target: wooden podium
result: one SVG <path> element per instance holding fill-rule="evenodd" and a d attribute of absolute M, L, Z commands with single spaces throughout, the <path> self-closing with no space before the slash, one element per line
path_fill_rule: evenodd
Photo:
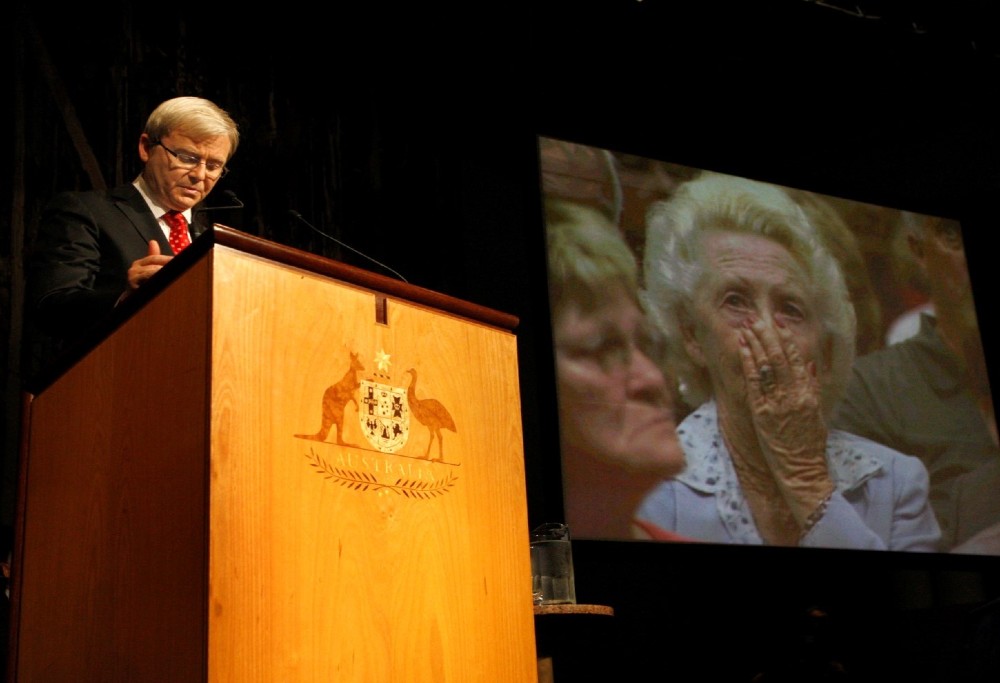
<path fill-rule="evenodd" d="M 26 401 L 12 588 L 12 631 L 8 680 L 29 683 L 70 681 L 456 683 L 537 680 L 515 328 L 516 318 L 216 225 L 173 261 L 119 311 L 89 349 Z"/>

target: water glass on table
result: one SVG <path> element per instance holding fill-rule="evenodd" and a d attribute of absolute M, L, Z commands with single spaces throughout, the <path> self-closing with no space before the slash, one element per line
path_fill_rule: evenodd
<path fill-rule="evenodd" d="M 570 535 L 568 525 L 561 523 L 544 523 L 530 532 L 530 556 L 531 560 L 533 601 L 535 605 L 576 604 L 575 582 Z"/>

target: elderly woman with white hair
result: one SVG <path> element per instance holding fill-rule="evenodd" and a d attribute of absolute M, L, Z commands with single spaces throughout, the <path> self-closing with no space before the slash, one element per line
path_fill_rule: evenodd
<path fill-rule="evenodd" d="M 941 532 L 928 500 L 928 474 L 919 460 L 863 438 L 827 427 L 829 418 L 846 385 L 854 355 L 855 315 L 840 269 L 800 207 L 780 187 L 707 172 L 683 185 L 672 198 L 651 207 L 648 218 L 644 265 L 645 293 L 650 314 L 666 334 L 685 402 L 694 408 L 677 429 L 687 462 L 685 470 L 649 493 L 637 511 L 637 519 L 697 540 L 716 543 L 936 551 Z"/>

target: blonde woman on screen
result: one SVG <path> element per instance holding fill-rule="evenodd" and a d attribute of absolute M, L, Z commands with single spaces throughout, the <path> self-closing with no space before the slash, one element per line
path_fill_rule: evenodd
<path fill-rule="evenodd" d="M 684 463 L 676 437 L 675 390 L 659 364 L 663 344 L 640 306 L 638 294 L 638 270 L 635 258 L 613 223 L 599 212 L 579 204 L 551 199 L 547 204 L 547 232 L 550 296 L 556 365 L 566 520 L 574 536 L 606 539 L 661 536 L 655 528 L 639 529 L 634 526 L 633 511 L 643 495 L 660 481 L 677 473 Z"/>

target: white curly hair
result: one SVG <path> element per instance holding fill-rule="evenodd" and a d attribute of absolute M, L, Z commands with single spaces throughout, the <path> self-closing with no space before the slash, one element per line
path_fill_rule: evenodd
<path fill-rule="evenodd" d="M 702 236 L 710 230 L 724 230 L 764 236 L 781 244 L 802 264 L 812 285 L 822 327 L 821 347 L 829 354 L 825 359 L 829 371 L 821 376 L 823 406 L 827 415 L 831 414 L 846 388 L 855 354 L 856 318 L 841 269 L 801 207 L 780 187 L 734 176 L 705 172 L 680 186 L 672 197 L 652 205 L 647 214 L 647 229 L 644 254 L 642 298 L 652 319 L 666 337 L 670 356 L 686 403 L 695 408 L 711 397 L 712 389 L 707 371 L 694 362 L 687 352 L 682 337 L 682 322 L 692 316 L 694 295 L 706 273 L 703 257 Z"/>

